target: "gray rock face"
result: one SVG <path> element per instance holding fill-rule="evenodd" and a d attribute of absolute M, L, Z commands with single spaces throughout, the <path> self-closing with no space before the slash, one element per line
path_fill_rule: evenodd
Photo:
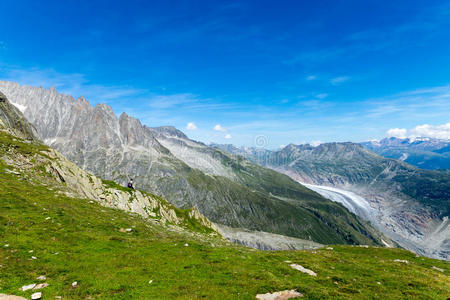
<path fill-rule="evenodd" d="M 34 128 L 26 119 L 23 115 L 14 105 L 9 102 L 7 98 L 4 94 L 0 92 L 0 128 L 9 132 L 14 135 L 24 139 L 31 140 L 35 140 L 35 134 L 36 132 Z"/>
<path fill-rule="evenodd" d="M 228 226 L 288 235 L 321 243 L 379 244 L 380 240 L 376 231 L 341 206 L 326 199 L 282 174 L 230 155 L 222 151 L 188 139 L 183 133 L 172 127 L 148 128 L 135 119 L 123 113 L 118 119 L 112 109 L 104 104 L 100 104 L 93 107 L 82 97 L 76 100 L 70 96 L 57 93 L 53 87 L 49 90 L 19 85 L 15 83 L 0 81 L 0 89 L 18 105 L 22 107 L 25 116 L 36 128 L 41 139 L 48 145 L 58 150 L 83 169 L 103 178 L 113 180 L 124 185 L 132 177 L 138 189 L 142 189 L 163 197 L 181 208 L 197 207 L 200 212 L 213 221 Z"/>
<path fill-rule="evenodd" d="M 308 250 L 321 248 L 324 245 L 312 241 L 299 239 L 271 233 L 256 231 L 252 231 L 230 227 L 222 225 L 216 225 L 221 235 L 231 241 L 252 248 L 263 250 Z"/>
<path fill-rule="evenodd" d="M 300 182 L 313 185 L 306 185 L 325 197 L 341 203 L 357 214 L 367 220 L 403 247 L 428 256 L 444 259 L 450 259 L 449 243 L 450 237 L 450 225 L 448 221 L 450 214 L 450 174 L 445 172 L 421 170 L 398 160 L 384 158 L 354 143 L 328 143 L 314 147 L 310 145 L 289 145 L 278 151 L 259 151 L 260 156 L 252 155 L 252 151 L 227 146 L 226 148 L 240 155 L 245 155 L 255 162 L 283 173 Z M 330 191 L 330 186 L 338 189 Z M 353 195 L 348 194 L 353 191 Z"/>

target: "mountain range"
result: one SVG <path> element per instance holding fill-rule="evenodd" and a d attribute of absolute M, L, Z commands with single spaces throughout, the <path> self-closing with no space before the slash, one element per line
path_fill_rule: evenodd
<path fill-rule="evenodd" d="M 224 225 L 235 228 L 279 234 L 321 243 L 371 244 L 392 246 L 397 244 L 425 255 L 448 259 L 450 251 L 449 230 L 449 174 L 445 172 L 420 170 L 403 162 L 382 157 L 355 143 L 329 143 L 315 147 L 308 145 L 290 145 L 278 151 L 255 148 L 238 148 L 231 145 L 207 145 L 190 139 L 182 132 L 173 127 L 148 127 L 124 113 L 118 118 L 109 105 L 99 104 L 93 107 L 82 97 L 76 100 L 71 96 L 58 93 L 55 89 L 36 88 L 2 81 L 0 89 L 20 109 L 35 128 L 40 139 L 65 155 L 83 169 L 103 178 L 113 180 L 123 185 L 132 177 L 140 188 L 158 195 L 183 208 L 195 207 L 219 226 Z M 223 227 L 224 234 L 234 232 Z"/>
<path fill-rule="evenodd" d="M 83 169 L 105 179 L 113 180 L 124 186 L 129 178 L 133 178 L 138 188 L 155 194 L 182 208 L 195 207 L 213 222 L 236 228 L 280 234 L 324 244 L 334 243 L 379 245 L 381 241 L 380 234 L 373 227 L 338 203 L 331 201 L 282 174 L 198 142 L 188 139 L 184 133 L 172 127 L 150 128 L 124 113 L 117 117 L 109 106 L 100 103 L 94 107 L 83 97 L 76 100 L 71 96 L 58 93 L 54 88 L 48 89 L 19 85 L 15 83 L 1 81 L 0 89 L 16 106 L 22 109 L 24 115 L 36 129 L 40 139 L 63 154 Z"/>
<path fill-rule="evenodd" d="M 446 140 L 426 137 L 412 139 L 408 138 L 401 139 L 399 138 L 391 137 L 376 141 L 372 141 L 360 143 L 366 148 L 385 157 L 401 160 L 422 169 L 428 169 L 432 170 L 437 169 L 450 169 L 450 140 Z"/>

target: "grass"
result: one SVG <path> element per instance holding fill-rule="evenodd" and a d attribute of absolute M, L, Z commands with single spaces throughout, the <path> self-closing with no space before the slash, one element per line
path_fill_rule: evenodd
<path fill-rule="evenodd" d="M 0 159 L 0 293 L 12 294 L 28 297 L 35 291 L 18 291 L 21 286 L 40 282 L 35 278 L 45 274 L 49 286 L 43 289 L 43 299 L 52 299 L 56 296 L 61 296 L 65 299 L 254 299 L 256 294 L 288 289 L 295 289 L 304 294 L 306 299 L 446 299 L 450 296 L 450 263 L 417 256 L 404 250 L 371 247 L 365 248 L 354 246 L 333 246 L 332 251 L 326 248 L 313 251 L 259 251 L 232 244 L 209 234 L 212 232 L 187 216 L 190 211 L 174 208 L 177 215 L 185 220 L 183 227 L 165 226 L 156 221 L 115 209 L 103 207 L 87 199 L 68 198 L 57 191 L 65 186 L 52 186 L 50 178 L 41 182 L 42 176 L 31 176 L 25 172 L 13 173 L 5 171 L 9 167 Z M 46 156 L 42 153 L 48 147 L 27 143 L 0 133 L 0 157 L 27 156 L 32 163 L 34 155 Z M 319 276 L 313 277 L 290 268 L 286 261 L 299 264 L 316 272 Z M 104 182 L 108 187 L 129 190 L 111 182 Z M 408 260 L 409 263 L 394 262 L 395 259 Z M 131 232 L 122 232 L 121 228 L 132 228 Z M 70 284 L 75 281 L 79 284 L 74 289 Z"/>
<path fill-rule="evenodd" d="M 173 230 L 119 210 L 102 207 L 87 200 L 70 198 L 57 194 L 45 187 L 31 184 L 20 176 L 4 172 L 5 165 L 0 165 L 0 293 L 14 294 L 29 297 L 33 291 L 19 292 L 20 286 L 39 282 L 36 277 L 45 275 L 50 286 L 43 289 L 43 299 L 53 299 L 56 295 L 68 299 L 254 299 L 256 294 L 288 289 L 296 289 L 304 294 L 306 299 L 416 299 L 447 299 L 450 295 L 450 263 L 416 256 L 409 252 L 397 249 L 333 246 L 333 250 L 322 249 L 314 251 L 282 251 L 264 252 L 229 244 L 216 237 L 196 232 Z M 313 277 L 290 268 L 286 259 L 315 271 L 319 276 Z M 131 233 L 120 232 L 119 228 L 134 228 Z M 393 262 L 394 259 L 409 260 L 408 264 Z M 444 269 L 444 273 L 434 269 L 432 265 Z M 79 282 L 76 288 L 70 287 L 73 281 Z"/>

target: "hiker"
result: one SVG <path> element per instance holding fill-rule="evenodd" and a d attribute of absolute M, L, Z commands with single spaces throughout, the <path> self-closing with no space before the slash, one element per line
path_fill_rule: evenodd
<path fill-rule="evenodd" d="M 134 185 L 133 179 L 129 179 L 131 180 L 129 181 L 127 187 L 128 185 L 128 188 L 134 189 L 135 188 Z"/>

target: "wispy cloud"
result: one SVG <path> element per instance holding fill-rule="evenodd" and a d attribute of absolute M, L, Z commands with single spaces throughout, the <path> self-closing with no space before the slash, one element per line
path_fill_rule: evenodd
<path fill-rule="evenodd" d="M 346 52 L 345 48 L 334 47 L 330 48 L 319 49 L 312 51 L 305 51 L 297 54 L 290 58 L 284 60 L 283 63 L 288 65 L 303 64 L 305 65 L 314 64 L 336 58 L 340 56 Z"/>
<path fill-rule="evenodd" d="M 224 132 L 228 131 L 226 129 L 219 124 L 215 125 L 213 129 L 216 131 Z"/>
<path fill-rule="evenodd" d="M 376 118 L 392 116 L 407 118 L 411 118 L 419 115 L 426 116 L 430 119 L 433 115 L 437 116 L 450 115 L 450 85 L 413 90 L 376 99 L 370 99 L 362 103 L 366 108 L 366 117 L 372 118 Z"/>
<path fill-rule="evenodd" d="M 54 87 L 60 92 L 74 96 L 76 98 L 83 96 L 92 103 L 97 103 L 102 102 L 129 111 L 139 107 L 136 111 L 139 115 L 150 110 L 163 113 L 175 108 L 187 111 L 207 111 L 214 110 L 231 109 L 235 104 L 229 102 L 222 103 L 214 99 L 204 98 L 191 93 L 163 94 L 151 90 L 146 88 L 144 89 L 123 85 L 104 85 L 91 83 L 84 74 L 76 73 L 62 73 L 52 69 L 30 68 L 24 68 L 4 64 L 0 64 L 0 79 L 5 80 L 12 81 L 27 85 L 47 88 Z"/>
<path fill-rule="evenodd" d="M 338 77 L 332 78 L 330 81 L 331 84 L 337 86 L 335 85 L 339 85 L 345 82 L 349 81 L 350 77 L 348 76 L 340 76 Z"/>
<path fill-rule="evenodd" d="M 138 97 L 148 92 L 143 89 L 137 89 L 133 87 L 127 86 L 108 85 L 92 84 L 83 74 L 77 73 L 62 73 L 58 72 L 53 69 L 28 68 L 21 68 L 16 66 L 0 65 L 0 76 L 5 80 L 17 82 L 21 84 L 33 86 L 41 86 L 45 88 L 55 87 L 60 92 L 71 95 L 75 97 L 83 96 L 89 100 L 94 100 L 95 103 L 102 102 L 108 103 L 125 98 Z"/>
<path fill-rule="evenodd" d="M 181 105 L 197 104 L 199 101 L 195 95 L 186 93 L 184 94 L 161 95 L 155 95 L 150 97 L 149 99 L 149 103 L 148 105 L 153 108 L 161 109 L 165 109 L 170 108 Z"/>
<path fill-rule="evenodd" d="M 283 63 L 290 65 L 300 64 L 305 65 L 316 65 L 320 63 L 326 63 L 338 59 L 347 59 L 373 52 L 379 52 L 398 53 L 406 48 L 415 47 L 429 43 L 429 40 L 440 35 L 444 38 L 448 35 L 448 31 L 441 30 L 450 26 L 450 6 L 448 2 L 440 5 L 431 5 L 413 15 L 405 21 L 401 22 L 394 26 L 366 29 L 349 33 L 330 46 L 312 48 L 292 55 L 291 57 L 283 60 Z M 415 38 L 411 40 L 410 35 L 415 33 Z M 445 32 L 445 36 L 441 35 Z"/>
<path fill-rule="evenodd" d="M 315 97 L 319 99 L 323 99 L 327 97 L 329 95 L 326 93 L 319 93 L 321 94 L 317 94 Z"/>

